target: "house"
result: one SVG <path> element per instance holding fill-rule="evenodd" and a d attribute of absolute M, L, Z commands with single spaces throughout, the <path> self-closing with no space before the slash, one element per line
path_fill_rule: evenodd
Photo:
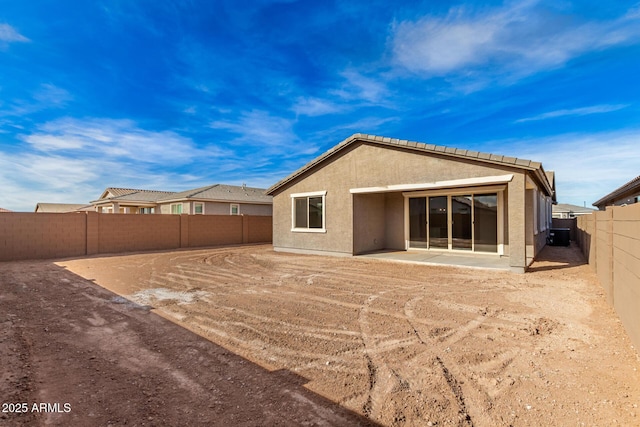
<path fill-rule="evenodd" d="M 596 210 L 592 208 L 584 207 L 576 205 L 568 204 L 563 204 L 559 203 L 552 206 L 552 218 L 564 219 L 575 218 L 582 215 L 586 215 L 591 214 Z"/>
<path fill-rule="evenodd" d="M 509 266 L 515 271 L 524 272 L 536 255 L 545 245 L 551 222 L 551 207 L 555 200 L 555 190 L 541 164 L 533 161 L 371 135 L 355 134 L 272 186 L 266 192 L 273 197 L 273 246 L 278 251 L 343 255 L 348 256 L 389 249 L 404 250 L 439 251 L 446 253 L 492 254 L 498 257 L 509 257 Z"/>
<path fill-rule="evenodd" d="M 272 212 L 272 198 L 264 193 L 264 189 L 242 186 L 236 186 L 220 184 L 216 184 L 208 186 L 179 192 L 127 189 L 110 187 L 105 190 L 99 199 L 91 202 L 97 212 L 108 213 L 161 214 L 199 214 L 222 215 L 238 215 L 242 214 L 270 216 Z"/>
<path fill-rule="evenodd" d="M 606 206 L 619 206 L 638 203 L 640 199 L 640 176 L 638 176 L 592 204 L 600 210 L 605 210 Z"/>
<path fill-rule="evenodd" d="M 35 210 L 36 213 L 65 213 L 82 211 L 93 210 L 93 208 L 91 205 L 81 204 L 55 203 L 37 203 Z"/>
<path fill-rule="evenodd" d="M 12 211 L 2 208 L 0 208 L 0 213 L 7 212 L 12 212 Z"/>

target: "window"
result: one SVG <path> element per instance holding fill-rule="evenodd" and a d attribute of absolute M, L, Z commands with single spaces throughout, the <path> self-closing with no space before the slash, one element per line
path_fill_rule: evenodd
<path fill-rule="evenodd" d="M 325 227 L 325 201 L 326 191 L 321 192 L 292 194 L 292 231 L 313 232 L 326 232 Z"/>
<path fill-rule="evenodd" d="M 194 214 L 203 214 L 204 212 L 204 204 L 202 203 L 197 202 L 195 203 L 194 204 Z"/>
<path fill-rule="evenodd" d="M 142 214 L 151 214 L 155 213 L 155 208 L 153 207 L 143 207 L 139 208 L 139 213 Z"/>
<path fill-rule="evenodd" d="M 239 204 L 231 204 L 230 207 L 230 215 L 239 215 Z"/>
<path fill-rule="evenodd" d="M 171 214 L 182 214 L 182 209 L 183 205 L 180 203 L 178 204 L 171 204 Z"/>

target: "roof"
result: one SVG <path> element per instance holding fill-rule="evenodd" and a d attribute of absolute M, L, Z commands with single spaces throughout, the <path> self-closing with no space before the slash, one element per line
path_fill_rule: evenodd
<path fill-rule="evenodd" d="M 44 213 L 63 213 L 74 212 L 82 209 L 88 206 L 85 204 L 80 204 L 58 203 L 37 203 L 35 210 L 35 212 Z"/>
<path fill-rule="evenodd" d="M 559 203 L 552 206 L 552 212 L 557 213 L 563 212 L 582 213 L 592 213 L 596 211 L 595 209 L 589 207 L 585 207 L 576 205 Z"/>
<path fill-rule="evenodd" d="M 506 156 L 461 149 L 387 137 L 357 133 L 341 142 L 266 190 L 266 194 L 272 194 L 297 178 L 338 153 L 357 143 L 367 143 L 390 147 L 407 149 L 412 151 L 435 154 L 443 156 L 476 161 L 521 169 L 534 172 L 541 184 L 550 195 L 554 196 L 554 188 L 543 168 L 541 163 L 529 160 Z"/>
<path fill-rule="evenodd" d="M 0 208 L 0 212 L 12 212 L 12 211 L 2 208 Z"/>
<path fill-rule="evenodd" d="M 164 202 L 184 200 L 207 200 L 226 201 L 243 202 L 272 204 L 272 197 L 265 194 L 265 189 L 244 186 L 237 186 L 222 184 L 215 184 L 208 186 L 171 194 L 158 200 L 158 202 Z"/>
<path fill-rule="evenodd" d="M 122 201 L 149 202 L 155 202 L 161 198 L 175 193 L 173 192 L 151 190 L 131 189 L 117 188 L 109 187 L 104 191 L 99 199 L 91 202 L 92 203 L 98 203 L 104 201 L 111 201 L 115 200 Z M 106 196 L 110 194 L 113 196 Z"/>
<path fill-rule="evenodd" d="M 605 196 L 592 204 L 599 207 L 608 205 L 612 204 L 616 201 L 622 198 L 636 195 L 636 193 L 640 193 L 640 175 Z"/>
<path fill-rule="evenodd" d="M 174 201 L 189 200 L 220 201 L 228 201 L 250 203 L 257 203 L 272 204 L 272 197 L 265 194 L 265 189 L 244 186 L 237 186 L 222 184 L 215 184 L 207 186 L 180 192 L 173 192 L 148 190 L 125 189 L 108 187 L 102 194 L 101 198 L 90 203 L 97 204 L 114 201 L 120 202 L 143 203 L 165 203 Z M 114 196 L 105 197 L 110 193 Z"/>

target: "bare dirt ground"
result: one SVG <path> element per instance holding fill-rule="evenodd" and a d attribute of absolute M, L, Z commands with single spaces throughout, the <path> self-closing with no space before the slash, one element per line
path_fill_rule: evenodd
<path fill-rule="evenodd" d="M 528 274 L 404 264 L 374 260 L 274 253 L 269 245 L 142 254 L 49 262 L 0 263 L 0 357 L 0 394 L 2 402 L 61 403 L 57 412 L 0 413 L 0 425 L 334 425 L 437 426 L 640 425 L 640 359 L 577 248 L 547 247 Z"/>

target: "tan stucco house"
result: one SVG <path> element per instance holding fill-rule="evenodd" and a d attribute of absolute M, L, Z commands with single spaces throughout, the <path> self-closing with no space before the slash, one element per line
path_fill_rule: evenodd
<path fill-rule="evenodd" d="M 66 213 L 88 211 L 93 210 L 93 207 L 91 205 L 81 204 L 57 203 L 47 203 L 39 202 L 36 206 L 34 212 L 39 213 Z"/>
<path fill-rule="evenodd" d="M 266 193 L 273 196 L 273 244 L 275 250 L 308 253 L 355 255 L 388 249 L 398 250 L 437 251 L 508 257 L 511 270 L 524 272 L 539 251 L 545 246 L 551 222 L 551 207 L 555 200 L 553 174 L 547 174 L 539 162 L 371 135 L 355 134 L 269 188 Z"/>
<path fill-rule="evenodd" d="M 127 189 L 110 187 L 103 192 L 99 199 L 91 202 L 95 210 L 102 213 L 157 214 L 197 214 L 220 215 L 260 215 L 269 216 L 272 212 L 272 197 L 265 194 L 265 189 L 221 184 L 215 184 L 208 186 L 179 192 Z"/>
<path fill-rule="evenodd" d="M 592 204 L 600 210 L 605 210 L 607 206 L 622 206 L 637 203 L 640 201 L 640 175 L 600 199 Z"/>

